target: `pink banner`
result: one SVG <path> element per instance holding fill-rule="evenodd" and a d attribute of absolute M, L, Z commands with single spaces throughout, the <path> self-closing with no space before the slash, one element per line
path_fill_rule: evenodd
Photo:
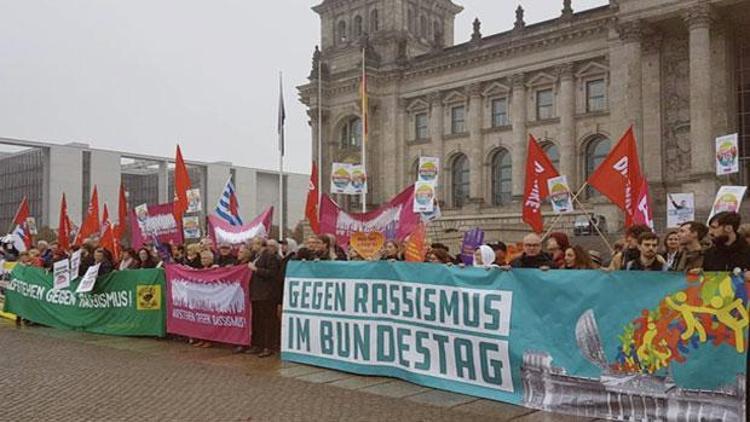
<path fill-rule="evenodd" d="M 402 240 L 415 230 L 420 221 L 420 215 L 413 212 L 414 186 L 412 185 L 393 198 L 389 203 L 376 210 L 364 214 L 358 213 L 349 214 L 344 211 L 329 197 L 325 194 L 321 202 L 320 213 L 320 224 L 321 232 L 335 234 L 338 244 L 343 247 L 347 245 L 351 234 L 358 231 L 367 232 L 379 231 L 388 239 L 395 239 Z"/>
<path fill-rule="evenodd" d="M 251 337 L 251 305 L 249 299 L 249 286 L 251 271 L 246 265 L 198 270 L 179 265 L 170 264 L 166 266 L 167 288 L 167 332 L 199 339 L 224 343 L 250 346 Z"/>
<path fill-rule="evenodd" d="M 131 243 L 132 247 L 137 250 L 142 247 L 144 243 L 151 242 L 154 236 L 157 238 L 160 243 L 171 244 L 182 244 L 184 240 L 183 235 L 183 231 L 181 222 L 177 221 L 173 214 L 173 203 L 167 203 L 169 204 L 149 205 L 147 214 L 138 215 L 136 209 L 132 210 L 130 215 Z"/>
<path fill-rule="evenodd" d="M 209 216 L 209 234 L 216 245 L 226 242 L 236 245 L 242 244 L 258 236 L 266 238 L 271 228 L 274 207 L 272 205 L 251 222 L 245 225 L 233 226 L 225 220 L 213 215 Z"/>

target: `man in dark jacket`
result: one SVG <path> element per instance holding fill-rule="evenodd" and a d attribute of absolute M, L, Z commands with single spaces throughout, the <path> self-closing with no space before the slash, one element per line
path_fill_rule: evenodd
<path fill-rule="evenodd" d="M 253 272 L 250 288 L 250 295 L 253 316 L 252 323 L 252 347 L 249 353 L 259 353 L 258 357 L 267 357 L 273 355 L 272 349 L 276 343 L 277 312 L 276 307 L 281 291 L 281 280 L 282 264 L 278 252 L 278 243 L 274 240 L 268 240 L 256 262 L 247 264 Z"/>
<path fill-rule="evenodd" d="M 219 248 L 219 253 L 215 263 L 220 267 L 224 267 L 237 265 L 238 261 L 232 250 L 232 245 L 228 243 L 222 243 Z"/>
<path fill-rule="evenodd" d="M 705 252 L 703 262 L 703 271 L 733 271 L 736 267 L 744 271 L 750 269 L 750 245 L 747 244 L 743 237 L 738 235 L 738 230 L 741 220 L 739 214 L 732 212 L 720 212 L 712 217 L 709 222 L 709 233 L 714 245 Z"/>
<path fill-rule="evenodd" d="M 532 233 L 525 236 L 523 240 L 523 247 L 524 251 L 521 256 L 517 257 L 511 262 L 510 266 L 514 268 L 536 268 L 547 269 L 551 267 L 553 263 L 551 259 L 547 255 L 542 252 L 541 243 L 541 238 L 536 234 Z"/>

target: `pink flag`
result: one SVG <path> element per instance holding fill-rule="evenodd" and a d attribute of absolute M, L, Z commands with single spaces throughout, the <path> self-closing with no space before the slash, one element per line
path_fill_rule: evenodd
<path fill-rule="evenodd" d="M 347 245 L 351 234 L 355 232 L 380 232 L 388 239 L 395 239 L 402 240 L 416 229 L 421 220 L 420 214 L 413 212 L 414 186 L 412 185 L 397 195 L 388 203 L 376 210 L 364 214 L 358 213 L 345 213 L 327 194 L 322 198 L 320 210 L 320 228 L 322 233 L 335 234 L 338 244 L 343 247 Z"/>
<path fill-rule="evenodd" d="M 226 242 L 235 245 L 240 245 L 255 237 L 267 237 L 271 227 L 274 207 L 272 205 L 261 214 L 248 224 L 240 225 L 231 225 L 225 220 L 214 215 L 209 216 L 209 234 L 216 245 Z"/>
<path fill-rule="evenodd" d="M 169 263 L 166 267 L 167 315 L 167 332 L 194 338 L 231 344 L 250 345 L 251 337 L 251 304 L 249 300 L 249 284 L 251 276 L 251 270 L 246 265 L 229 267 L 206 269 L 199 270 Z"/>
<path fill-rule="evenodd" d="M 652 208 L 650 206 L 650 199 L 648 185 L 646 178 L 644 177 L 639 188 L 635 209 L 631 213 L 633 216 L 633 224 L 644 224 L 654 229 Z"/>

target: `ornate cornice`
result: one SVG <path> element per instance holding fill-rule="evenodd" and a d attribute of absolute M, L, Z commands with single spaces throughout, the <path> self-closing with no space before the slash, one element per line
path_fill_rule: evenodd
<path fill-rule="evenodd" d="M 426 95 L 426 98 L 427 102 L 434 106 L 435 105 L 442 105 L 443 95 L 439 92 L 434 92 Z"/>
<path fill-rule="evenodd" d="M 574 67 L 573 63 L 563 63 L 565 64 L 558 65 L 555 70 L 557 75 L 560 80 L 572 80 L 574 77 Z"/>
<path fill-rule="evenodd" d="M 713 13 L 709 4 L 703 3 L 689 7 L 682 17 L 690 30 L 702 28 L 709 28 L 714 19 Z"/>
<path fill-rule="evenodd" d="M 642 40 L 643 32 L 643 26 L 641 22 L 636 20 L 637 21 L 632 21 L 620 23 L 616 24 L 616 30 L 619 36 L 620 40 L 626 43 L 635 42 L 639 42 Z"/>
<path fill-rule="evenodd" d="M 517 73 L 510 76 L 510 81 L 513 88 L 524 88 L 525 86 L 525 80 L 526 82 L 525 74 L 521 73 Z"/>
<path fill-rule="evenodd" d="M 474 83 L 467 86 L 466 91 L 468 96 L 473 97 L 477 97 L 481 96 L 483 89 L 483 85 L 480 83 Z"/>

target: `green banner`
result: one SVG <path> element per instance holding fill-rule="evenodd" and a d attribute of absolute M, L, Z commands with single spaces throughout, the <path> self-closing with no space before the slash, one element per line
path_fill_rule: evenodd
<path fill-rule="evenodd" d="M 165 306 L 163 293 L 165 285 L 164 271 L 160 269 L 131 270 L 114 272 L 98 278 L 92 293 L 75 293 L 81 278 L 72 281 L 67 289 L 54 290 L 52 274 L 38 268 L 18 265 L 14 268 L 6 288 L 5 311 L 14 313 L 28 320 L 44 325 L 63 329 L 76 330 L 109 335 L 136 336 L 165 336 L 164 310 Z"/>

